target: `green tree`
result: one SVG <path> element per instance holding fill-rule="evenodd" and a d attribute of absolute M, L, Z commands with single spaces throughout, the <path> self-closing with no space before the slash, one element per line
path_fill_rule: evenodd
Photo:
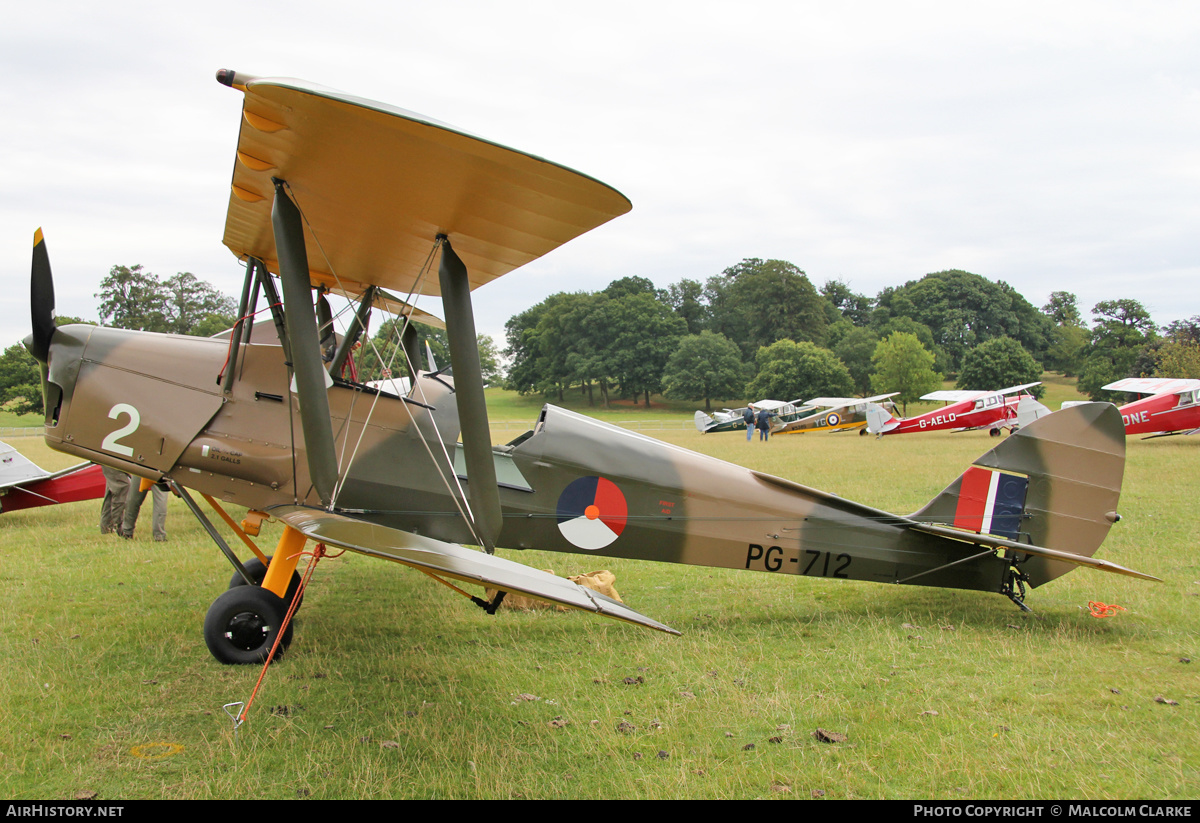
<path fill-rule="evenodd" d="M 1081 313 L 1078 307 L 1076 294 L 1064 291 L 1053 291 L 1050 296 L 1047 304 L 1043 306 L 1042 311 L 1055 325 L 1073 325 L 1082 326 L 1083 322 Z"/>
<path fill-rule="evenodd" d="M 948 354 L 950 370 L 958 369 L 967 350 L 992 338 L 1006 336 L 1016 339 L 1036 358 L 1042 357 L 1049 342 L 1050 320 L 1006 283 L 990 281 L 978 275 L 959 270 L 931 273 L 918 281 L 910 281 L 897 289 L 886 289 L 878 296 L 878 306 L 872 317 L 872 325 L 879 329 L 891 318 L 907 316 L 932 329 L 935 343 Z"/>
<path fill-rule="evenodd" d="M 901 332 L 914 335 L 918 338 L 925 349 L 934 355 L 935 361 L 935 369 L 941 372 L 952 371 L 952 362 L 948 353 L 935 342 L 933 331 L 927 326 L 907 316 L 892 317 L 875 329 L 880 340 L 884 339 L 897 332 Z"/>
<path fill-rule="evenodd" d="M 1163 335 L 1172 342 L 1183 342 L 1200 343 L 1200 315 L 1184 320 L 1173 321 L 1163 328 Z"/>
<path fill-rule="evenodd" d="M 98 309 L 101 324 L 126 329 L 164 332 L 169 330 L 167 298 L 163 285 L 157 276 L 144 270 L 141 265 L 127 266 L 115 265 L 101 282 L 99 292 L 94 295 L 101 300 Z"/>
<path fill-rule="evenodd" d="M 677 314 L 687 322 L 688 334 L 698 334 L 707 329 L 710 320 L 708 309 L 704 301 L 704 286 L 696 280 L 684 279 L 667 287 L 665 300 Z"/>
<path fill-rule="evenodd" d="M 807 341 L 778 340 L 769 346 L 760 347 L 756 355 L 757 373 L 746 387 L 746 394 L 757 399 L 802 400 L 820 396 L 848 396 L 853 392 L 854 384 L 849 372 L 833 353 Z"/>
<path fill-rule="evenodd" d="M 985 342 L 966 353 L 957 383 L 958 389 L 995 390 L 1040 381 L 1043 368 L 1017 341 L 1007 337 L 1000 337 Z M 1044 387 L 1036 386 L 1030 390 L 1033 395 L 1040 398 L 1044 393 Z"/>
<path fill-rule="evenodd" d="M 847 283 L 841 280 L 829 280 L 821 288 L 820 293 L 824 296 L 836 313 L 830 322 L 834 322 L 839 318 L 844 318 L 850 321 L 854 326 L 865 326 L 869 324 L 874 306 L 874 300 L 867 296 L 853 292 Z"/>
<path fill-rule="evenodd" d="M 855 327 L 841 338 L 832 351 L 841 360 L 848 370 L 853 380 L 856 392 L 864 397 L 869 393 L 871 386 L 871 377 L 874 371 L 873 355 L 879 342 L 879 336 L 869 328 Z"/>
<path fill-rule="evenodd" d="M 676 399 L 705 400 L 705 411 L 711 411 L 711 399 L 716 398 L 730 398 L 740 396 L 745 385 L 746 369 L 741 359 L 740 349 L 725 337 L 710 331 L 704 331 L 699 334 L 683 337 L 668 360 L 663 376 L 665 396 Z"/>
<path fill-rule="evenodd" d="M 872 383 L 875 393 L 898 392 L 903 414 L 907 416 L 907 404 L 936 389 L 942 381 L 942 376 L 934 370 L 934 355 L 924 348 L 917 336 L 903 332 L 895 332 L 879 342 L 872 359 L 875 367 Z"/>
<path fill-rule="evenodd" d="M 40 366 L 21 342 L 6 348 L 0 360 L 0 399 L 8 410 L 20 415 L 32 413 L 44 413 Z"/>
<path fill-rule="evenodd" d="M 706 283 L 705 294 L 711 313 L 711 328 L 737 343 L 747 358 L 761 347 L 782 339 L 812 342 L 820 346 L 825 343 L 829 324 L 828 303 L 816 290 L 801 269 L 786 261 L 751 258 L 725 270 L 722 275 L 711 278 Z"/>
<path fill-rule="evenodd" d="M 208 336 L 231 327 L 236 317 L 237 306 L 233 300 L 220 292 L 210 284 L 187 272 L 181 272 L 163 282 L 161 287 L 164 294 L 164 312 L 167 332 L 174 334 Z M 215 325 L 220 327 L 209 332 Z"/>
<path fill-rule="evenodd" d="M 16 343 L 6 349 L 0 357 L 0 402 L 10 411 L 18 415 L 31 414 L 44 415 L 44 406 L 42 389 L 41 368 L 22 343 Z M 62 326 L 89 322 L 77 318 L 64 316 L 55 319 L 56 326 Z"/>
<path fill-rule="evenodd" d="M 1097 302 L 1092 311 L 1095 318 L 1078 383 L 1078 389 L 1094 400 L 1119 400 L 1121 396 L 1102 390 L 1104 385 L 1122 378 L 1146 376 L 1144 368 L 1140 369 L 1135 365 L 1146 352 L 1147 347 L 1157 344 L 1156 327 L 1148 312 L 1140 302 L 1130 299 Z M 1154 369 L 1152 357 L 1144 361 L 1150 364 L 1150 370 Z"/>
<path fill-rule="evenodd" d="M 164 281 L 139 265 L 129 266 L 114 266 L 100 284 L 101 290 L 95 296 L 100 299 L 99 314 L 102 324 L 119 328 L 175 334 L 209 336 L 232 326 L 235 319 L 236 303 L 208 283 L 200 280 L 190 273 L 182 272 Z"/>
<path fill-rule="evenodd" d="M 1158 364 L 1153 376 L 1159 377 L 1200 379 L 1200 342 L 1186 341 L 1169 341 L 1163 344 L 1158 353 Z"/>
<path fill-rule="evenodd" d="M 644 395 L 648 406 L 650 395 L 662 391 L 662 379 L 668 358 L 686 332 L 687 323 L 652 294 L 630 294 L 608 302 L 605 323 L 607 342 L 603 355 L 603 371 L 619 383 L 624 394 L 633 397 L 636 404 L 638 394 Z"/>
<path fill-rule="evenodd" d="M 1078 308 L 1076 296 L 1072 293 L 1063 291 L 1056 291 L 1051 293 L 1049 300 L 1041 310 L 1053 324 L 1049 334 L 1049 342 L 1044 361 L 1046 367 L 1068 376 L 1076 375 L 1080 372 L 1089 335 Z"/>

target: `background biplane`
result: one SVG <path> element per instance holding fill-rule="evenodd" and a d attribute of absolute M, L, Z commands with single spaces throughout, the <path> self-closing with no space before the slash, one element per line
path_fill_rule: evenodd
<path fill-rule="evenodd" d="M 736 409 L 724 409 L 709 415 L 702 411 L 697 410 L 693 416 L 696 427 L 702 434 L 744 430 L 746 426 L 743 414 L 747 407 L 743 407 Z M 756 412 L 765 409 L 771 416 L 772 427 L 795 420 L 810 412 L 795 401 L 791 402 L 765 399 L 749 405 L 749 408 Z"/>
<path fill-rule="evenodd" d="M 873 404 L 885 409 L 892 404 L 883 402 L 899 393 L 894 392 L 867 398 L 818 397 L 806 401 L 802 404 L 808 411 L 795 420 L 783 424 L 772 430 L 776 434 L 796 434 L 820 431 L 834 431 L 860 429 L 860 434 L 865 433 L 864 428 L 868 422 L 867 413 Z"/>
<path fill-rule="evenodd" d="M 105 493 L 105 480 L 100 466 L 90 462 L 85 462 L 53 473 L 43 470 L 7 443 L 0 442 L 0 513 L 43 506 L 102 498 Z"/>
<path fill-rule="evenodd" d="M 1195 434 L 1200 428 L 1200 380 L 1180 378 L 1127 378 L 1105 385 L 1104 390 L 1119 391 L 1148 395 L 1118 407 L 1128 435 L 1143 434 L 1158 437 L 1180 434 Z"/>
<path fill-rule="evenodd" d="M 547 404 L 532 429 L 503 446 L 491 444 L 469 292 L 631 208 L 624 196 L 598 181 L 550 162 L 482 140 L 406 111 L 291 79 L 261 79 L 222 70 L 217 79 L 245 95 L 224 242 L 246 266 L 238 323 L 226 339 L 201 339 L 53 322 L 54 293 L 46 246 L 39 229 L 33 246 L 30 352 L 42 365 L 48 445 L 173 486 L 235 567 L 235 581 L 208 610 L 204 637 L 214 657 L 229 664 L 265 660 L 272 648 L 295 592 L 297 561 L 308 540 L 414 566 L 442 582 L 464 582 L 499 589 L 496 599 L 470 598 L 492 612 L 506 592 L 517 592 L 664 631 L 673 629 L 570 582 L 492 555 L 496 547 L 574 552 L 761 571 L 1000 592 L 1021 605 L 1027 586 L 1039 586 L 1080 565 L 1140 577 L 1146 576 L 1093 557 L 1115 519 L 1124 465 L 1124 431 L 1111 404 L 1089 404 L 1042 419 L 996 447 L 913 516 L 893 515 L 797 483 L 696 454 Z M 362 339 L 380 287 L 411 296 L 393 309 L 406 317 L 397 348 L 413 381 L 405 397 L 375 390 L 346 376 L 349 354 Z M 418 372 L 411 298 L 440 294 L 453 374 Z M 200 492 L 256 556 L 243 565 L 188 491 Z M 333 334 L 329 292 L 358 302 L 341 335 Z M 282 534 L 270 558 L 251 540 L 266 519 L 282 522 Z M 252 322 L 262 296 L 277 334 L 265 341 Z M 246 506 L 250 514 L 239 526 L 218 501 Z"/>
<path fill-rule="evenodd" d="M 947 406 L 909 418 L 896 418 L 879 406 L 867 411 L 868 421 L 866 431 L 878 436 L 923 431 L 989 429 L 991 436 L 999 436 L 1005 427 L 1012 431 L 1050 413 L 1051 411 L 1024 390 L 1041 384 L 1035 382 L 993 391 L 957 390 L 940 390 L 921 396 L 923 400 L 947 402 Z"/>

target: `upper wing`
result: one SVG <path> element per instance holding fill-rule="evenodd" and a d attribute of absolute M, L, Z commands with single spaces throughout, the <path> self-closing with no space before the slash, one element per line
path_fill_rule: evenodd
<path fill-rule="evenodd" d="M 922 396 L 921 399 L 948 402 L 958 402 L 966 400 L 976 400 L 994 395 L 1007 395 L 1039 385 L 1041 381 L 1038 381 L 993 391 L 969 390 L 939 390 Z"/>
<path fill-rule="evenodd" d="M 832 409 L 839 409 L 848 406 L 881 401 L 899 394 L 899 391 L 866 398 L 822 397 L 810 399 L 804 402 L 804 406 L 822 407 Z M 802 404 L 796 402 L 797 408 Z"/>
<path fill-rule="evenodd" d="M 473 289 L 630 210 L 630 202 L 613 188 L 563 166 L 482 139 L 408 111 L 290 78 L 262 78 L 222 71 L 217 78 L 245 94 L 224 242 L 239 258 L 256 257 L 275 273 L 279 272 L 270 217 L 274 177 L 286 180 L 310 230 L 305 236 L 312 281 L 336 290 L 360 291 L 367 283 L 404 293 L 439 294 L 438 276 L 419 278 L 437 234 L 446 233 L 469 272 Z"/>
<path fill-rule="evenodd" d="M 323 510 L 293 506 L 269 508 L 268 512 L 314 540 L 365 554 L 395 561 L 430 573 L 484 586 L 523 594 L 677 635 L 678 631 L 642 615 L 618 602 L 567 580 L 502 558 L 423 536 L 366 522 Z"/>
<path fill-rule="evenodd" d="M 1127 378 L 1102 386 L 1103 390 L 1122 391 L 1143 394 L 1152 394 L 1180 393 L 1200 389 L 1200 380 L 1180 378 Z"/>
<path fill-rule="evenodd" d="M 922 396 L 921 400 L 928 400 L 946 402 L 960 402 L 966 400 L 975 400 L 995 393 L 994 392 L 973 390 L 938 390 Z"/>

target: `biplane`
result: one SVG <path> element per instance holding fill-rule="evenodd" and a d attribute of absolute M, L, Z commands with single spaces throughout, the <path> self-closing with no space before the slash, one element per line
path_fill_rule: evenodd
<path fill-rule="evenodd" d="M 865 427 L 868 422 L 867 413 L 873 404 L 888 410 L 893 406 L 888 399 L 898 394 L 894 392 L 867 398 L 817 397 L 804 402 L 803 407 L 809 410 L 797 419 L 780 425 L 771 432 L 775 434 L 798 434 L 823 431 L 841 431 L 858 429 L 860 434 L 865 434 Z"/>
<path fill-rule="evenodd" d="M 1022 604 L 1026 592 L 1078 566 L 1149 577 L 1093 556 L 1116 518 L 1126 447 L 1120 420 L 1111 404 L 1089 404 L 1037 421 L 989 452 L 913 516 L 891 514 L 792 482 L 698 454 L 547 404 L 530 430 L 504 445 L 492 445 L 479 365 L 470 292 L 629 210 L 629 200 L 609 186 L 554 163 L 475 137 L 417 114 L 293 79 L 265 79 L 222 70 L 217 79 L 244 94 L 224 243 L 246 265 L 237 324 L 226 339 L 200 339 L 83 325 L 53 326 L 54 288 L 42 231 L 34 237 L 29 348 L 42 367 L 49 446 L 173 486 L 235 568 L 234 581 L 208 608 L 204 637 L 213 656 L 225 663 L 261 662 L 292 639 L 284 614 L 295 595 L 299 555 L 309 543 L 338 547 L 417 568 L 493 613 L 507 592 L 516 592 L 666 632 L 675 630 L 595 592 L 495 555 L 496 548 L 546 550 L 791 574 L 992 591 Z M 375 390 L 353 378 L 348 355 L 361 342 L 380 288 L 406 295 L 397 349 L 413 381 L 405 395 Z M 419 371 L 412 304 L 421 296 L 441 296 L 451 367 L 435 373 Z M 192 495 L 204 496 L 254 556 L 243 563 Z M 329 292 L 354 300 L 341 334 L 332 332 Z M 282 531 L 269 554 L 254 541 L 264 521 L 278 522 Z M 466 594 L 454 582 L 498 589 L 493 599 Z M 250 510 L 241 525 L 222 508 L 231 502 Z M 262 302 L 275 334 L 252 322 Z"/>
<path fill-rule="evenodd" d="M 1041 382 L 1034 382 L 993 391 L 961 390 L 938 390 L 922 396 L 922 400 L 946 402 L 950 405 L 909 418 L 898 419 L 879 406 L 867 411 L 868 421 L 866 431 L 880 436 L 925 431 L 949 430 L 962 431 L 987 428 L 993 437 L 1000 436 L 1003 428 L 1013 431 L 1043 416 L 1050 414 L 1050 410 L 1025 391 Z"/>
<path fill-rule="evenodd" d="M 1117 408 L 1125 425 L 1126 435 L 1147 434 L 1149 438 L 1183 434 L 1190 435 L 1200 430 L 1200 380 L 1180 378 L 1127 378 L 1105 385 L 1104 390 L 1129 392 L 1148 396 L 1140 398 Z"/>
<path fill-rule="evenodd" d="M 56 472 L 51 473 L 39 467 L 7 443 L 0 442 L 0 512 L 4 512 L 102 498 L 105 493 L 105 480 L 100 466 L 89 462 L 84 462 Z"/>

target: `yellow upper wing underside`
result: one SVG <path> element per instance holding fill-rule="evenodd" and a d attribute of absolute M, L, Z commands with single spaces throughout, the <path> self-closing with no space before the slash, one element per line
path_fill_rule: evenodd
<path fill-rule="evenodd" d="M 463 133 L 410 112 L 292 79 L 261 79 L 239 74 L 233 84 L 245 94 L 224 242 L 239 258 L 257 257 L 274 273 L 279 273 L 271 221 L 272 177 L 286 180 L 305 219 L 308 260 L 313 283 L 356 294 L 370 283 L 403 293 L 439 294 L 437 271 L 417 281 L 438 233 L 446 234 L 468 270 L 473 290 L 631 209 L 629 201 L 613 188 L 565 167 Z"/>

